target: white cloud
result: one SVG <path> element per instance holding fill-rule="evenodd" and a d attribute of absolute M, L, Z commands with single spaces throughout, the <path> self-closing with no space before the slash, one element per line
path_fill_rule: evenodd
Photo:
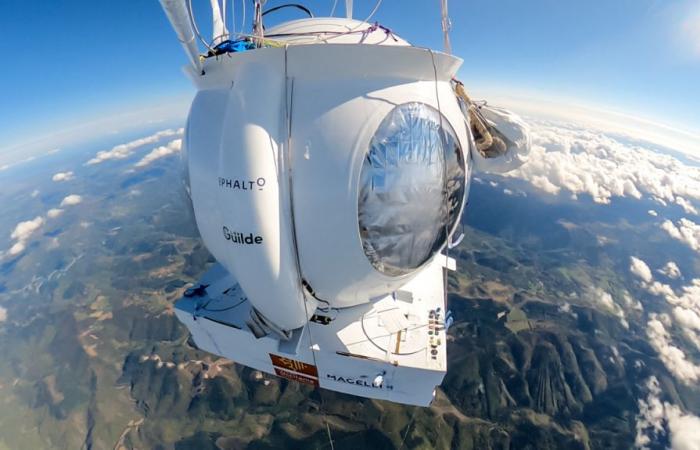
<path fill-rule="evenodd" d="M 5 308 L 1 307 L 0 308 L 0 322 L 2 322 L 6 321 L 7 317 L 7 312 Z"/>
<path fill-rule="evenodd" d="M 26 248 L 26 242 L 45 224 L 45 218 L 38 216 L 33 219 L 21 222 L 16 225 L 10 236 L 10 237 L 16 241 L 11 247 L 8 252 L 8 254 L 13 256 L 22 253 Z"/>
<path fill-rule="evenodd" d="M 60 243 L 59 239 L 56 237 L 52 237 L 48 242 L 46 246 L 46 249 L 51 250 L 56 249 L 59 247 Z"/>
<path fill-rule="evenodd" d="M 650 279 L 642 282 L 642 287 L 653 295 L 662 296 L 668 304 L 672 306 L 671 315 L 665 314 L 651 314 L 647 329 L 647 335 L 669 371 L 682 381 L 689 383 L 700 379 L 700 366 L 689 360 L 687 356 L 679 346 L 673 344 L 671 335 L 666 329 L 677 329 L 684 338 L 700 350 L 700 278 L 692 280 L 690 284 L 682 287 L 677 295 L 669 285 L 653 280 L 650 273 Z M 669 262 L 659 272 L 680 276 L 680 271 L 675 263 Z"/>
<path fill-rule="evenodd" d="M 700 330 L 700 315 L 692 309 L 688 309 L 678 306 L 673 309 L 673 314 L 678 323 L 682 326 L 692 329 L 696 330 Z"/>
<path fill-rule="evenodd" d="M 671 448 L 674 450 L 700 450 L 700 418 L 691 414 L 685 414 L 676 406 L 665 403 L 668 417 L 668 421 L 671 434 Z"/>
<path fill-rule="evenodd" d="M 676 263 L 670 260 L 664 267 L 657 271 L 662 274 L 671 279 L 677 279 L 681 277 L 681 273 L 680 269 Z"/>
<path fill-rule="evenodd" d="M 23 252 L 27 246 L 27 242 L 46 222 L 46 218 L 50 219 L 55 219 L 64 213 L 64 209 L 58 208 L 52 208 L 47 211 L 46 217 L 38 216 L 33 219 L 18 223 L 10 235 L 11 238 L 16 241 L 6 253 L 12 256 L 17 255 Z M 81 195 L 72 194 L 65 197 L 60 203 L 60 207 L 77 205 L 83 201 Z M 4 256 L 0 253 L 0 257 Z"/>
<path fill-rule="evenodd" d="M 682 218 L 675 224 L 669 220 L 664 221 L 660 227 L 667 232 L 671 237 L 684 243 L 694 250 L 700 251 L 700 225 L 686 218 Z"/>
<path fill-rule="evenodd" d="M 636 432 L 635 447 L 648 450 L 653 438 L 655 442 L 661 437 L 670 434 L 671 450 L 700 450 L 700 418 L 691 414 L 683 413 L 679 407 L 670 403 L 661 401 L 661 391 L 657 377 L 651 376 L 645 384 L 648 393 L 646 398 L 638 400 L 639 412 L 636 418 Z"/>
<path fill-rule="evenodd" d="M 600 290 L 598 291 L 597 292 L 597 298 L 599 303 L 605 307 L 609 309 L 614 309 L 615 305 L 615 303 L 610 294 L 601 290 Z"/>
<path fill-rule="evenodd" d="M 648 213 L 650 216 L 657 217 L 658 215 L 657 211 L 653 210 L 648 210 Z"/>
<path fill-rule="evenodd" d="M 637 311 L 641 312 L 644 310 L 643 306 L 640 301 L 636 300 L 633 299 L 629 293 L 625 291 L 623 294 L 623 300 L 626 307 L 631 308 Z"/>
<path fill-rule="evenodd" d="M 650 283 L 653 279 L 653 277 L 650 269 L 646 263 L 642 260 L 633 256 L 629 259 L 631 260 L 630 271 L 645 282 Z"/>
<path fill-rule="evenodd" d="M 67 196 L 61 201 L 60 206 L 71 206 L 76 205 L 82 202 L 82 196 L 74 194 L 72 194 Z"/>
<path fill-rule="evenodd" d="M 15 228 L 11 234 L 11 238 L 15 239 L 19 241 L 24 241 L 28 239 L 45 223 L 45 218 L 38 216 L 33 219 L 21 222 L 17 224 Z"/>
<path fill-rule="evenodd" d="M 661 283 L 657 281 L 653 281 L 652 283 L 647 284 L 643 284 L 643 286 L 647 291 L 653 295 L 657 295 L 662 296 L 667 298 L 675 296 L 673 289 L 669 285 Z"/>
<path fill-rule="evenodd" d="M 105 161 L 123 159 L 129 156 L 139 147 L 157 142 L 163 138 L 183 134 L 183 128 L 177 130 L 167 129 L 146 137 L 142 138 L 123 144 L 118 145 L 109 150 L 98 152 L 95 157 L 87 161 L 86 165 L 92 165 L 101 163 Z"/>
<path fill-rule="evenodd" d="M 698 210 L 688 201 L 682 197 L 678 196 L 675 200 L 676 204 L 677 204 L 682 207 L 685 212 L 685 213 L 689 214 L 698 215 Z"/>
<path fill-rule="evenodd" d="M 654 196 L 652 196 L 652 199 L 657 203 L 664 207 L 668 206 L 668 203 L 662 199 L 658 197 Z"/>
<path fill-rule="evenodd" d="M 679 380 L 687 384 L 692 384 L 697 382 L 700 377 L 700 366 L 688 360 L 686 354 L 679 348 L 672 343 L 672 339 L 661 320 L 653 313 L 647 324 L 647 335 L 652 346 L 657 352 L 660 358 L 668 370 Z"/>
<path fill-rule="evenodd" d="M 170 142 L 166 145 L 157 147 L 145 156 L 139 161 L 135 165 L 135 167 L 144 167 L 150 164 L 154 161 L 161 158 L 174 154 L 180 151 L 182 143 L 182 139 L 177 139 Z"/>
<path fill-rule="evenodd" d="M 547 193 L 557 195 L 561 190 L 561 188 L 552 183 L 546 176 L 534 175 L 529 181 L 537 188 Z"/>
<path fill-rule="evenodd" d="M 64 211 L 63 209 L 57 208 L 51 208 L 47 213 L 47 217 L 50 218 L 55 218 L 61 215 Z"/>
<path fill-rule="evenodd" d="M 666 300 L 669 304 L 674 306 L 672 313 L 677 325 L 680 327 L 684 337 L 700 350 L 700 279 L 694 279 L 690 284 L 681 288 L 680 295 L 666 295 Z"/>
<path fill-rule="evenodd" d="M 629 328 L 629 324 L 625 317 L 625 312 L 614 300 L 611 294 L 599 288 L 595 288 L 588 292 L 589 298 L 596 302 L 606 310 L 616 316 L 624 328 Z"/>
<path fill-rule="evenodd" d="M 16 243 L 8 250 L 8 254 L 13 256 L 18 254 L 24 251 L 26 247 L 26 245 L 24 241 L 20 241 Z"/>
<path fill-rule="evenodd" d="M 607 204 L 615 197 L 642 198 L 646 195 L 661 203 L 677 203 L 688 211 L 695 209 L 694 203 L 700 205 L 700 167 L 688 165 L 669 155 L 663 154 L 643 146 L 621 141 L 603 133 L 570 125 L 563 126 L 533 119 L 529 124 L 531 128 L 532 147 L 528 163 L 505 175 L 528 180 L 534 187 L 551 194 L 558 194 L 563 190 L 568 191 L 574 199 L 581 194 L 589 194 L 596 203 Z"/>
<path fill-rule="evenodd" d="M 40 191 L 37 189 L 36 189 L 30 194 L 31 198 L 35 198 L 39 195 Z"/>
<path fill-rule="evenodd" d="M 71 170 L 66 172 L 59 172 L 53 175 L 52 180 L 56 182 L 66 181 L 70 181 L 74 178 L 74 174 Z"/>
<path fill-rule="evenodd" d="M 638 399 L 639 413 L 636 418 L 636 432 L 635 447 L 642 449 L 646 449 L 651 440 L 650 435 L 657 436 L 664 432 L 664 428 L 665 410 L 660 398 L 661 391 L 656 377 L 652 376 L 647 381 L 645 386 L 649 392 L 646 399 Z"/>
<path fill-rule="evenodd" d="M 568 221 L 564 219 L 560 219 L 555 222 L 567 230 L 571 231 L 580 228 L 580 226 L 572 222 Z"/>
<path fill-rule="evenodd" d="M 680 305 L 687 308 L 697 308 L 698 313 L 700 314 L 700 277 L 692 280 L 690 284 L 681 288 L 681 294 L 678 296 L 668 296 L 667 301 L 674 305 Z"/>

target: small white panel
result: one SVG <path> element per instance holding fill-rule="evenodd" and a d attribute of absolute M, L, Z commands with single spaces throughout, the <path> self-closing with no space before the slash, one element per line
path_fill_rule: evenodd
<path fill-rule="evenodd" d="M 394 306 L 387 309 L 380 310 L 377 314 L 378 321 L 389 333 L 394 334 L 398 333 L 399 331 L 407 329 L 410 324 L 402 311 L 398 306 Z"/>

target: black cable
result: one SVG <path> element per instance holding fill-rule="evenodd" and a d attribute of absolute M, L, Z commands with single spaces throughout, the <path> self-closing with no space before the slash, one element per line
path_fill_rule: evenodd
<path fill-rule="evenodd" d="M 198 309 L 210 312 L 222 312 L 230 310 L 235 308 L 246 302 L 248 300 L 247 298 L 243 298 L 240 302 L 232 306 L 227 307 L 218 309 L 211 309 L 207 308 L 208 305 L 213 299 L 208 302 L 200 308 Z"/>
<path fill-rule="evenodd" d="M 324 312 L 328 312 L 333 309 L 338 309 L 332 307 L 329 301 L 320 298 L 316 296 L 315 292 L 308 282 L 302 278 L 302 286 L 306 291 L 310 295 L 316 300 L 326 304 L 326 308 L 317 308 Z"/>
<path fill-rule="evenodd" d="M 263 12 L 261 16 L 264 16 L 268 14 L 279 10 L 284 8 L 293 7 L 301 10 L 307 14 L 310 18 L 314 18 L 313 14 L 308 8 L 303 5 L 294 3 L 289 3 L 291 4 L 286 4 L 277 6 L 269 9 Z"/>

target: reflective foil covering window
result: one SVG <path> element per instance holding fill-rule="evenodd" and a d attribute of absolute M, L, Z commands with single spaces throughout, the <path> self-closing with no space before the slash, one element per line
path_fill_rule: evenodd
<path fill-rule="evenodd" d="M 361 171 L 358 203 L 359 227 L 364 251 L 374 268 L 387 275 L 397 276 L 409 273 L 421 266 L 443 247 L 458 218 L 465 192 L 465 167 L 463 153 L 455 133 L 448 121 L 436 109 L 421 103 L 413 102 L 396 106 L 381 123 L 372 140 Z"/>

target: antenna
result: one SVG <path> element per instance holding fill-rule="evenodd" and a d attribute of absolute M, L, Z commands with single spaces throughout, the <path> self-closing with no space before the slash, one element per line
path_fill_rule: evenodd
<path fill-rule="evenodd" d="M 163 9 L 191 63 L 198 71 L 201 70 L 201 63 L 199 57 L 199 51 L 195 39 L 195 34 L 188 10 L 186 5 L 185 0 L 160 0 L 160 4 Z"/>
<path fill-rule="evenodd" d="M 353 0 L 347 0 L 345 1 L 346 7 L 346 18 L 351 19 L 352 19 L 353 13 Z"/>

